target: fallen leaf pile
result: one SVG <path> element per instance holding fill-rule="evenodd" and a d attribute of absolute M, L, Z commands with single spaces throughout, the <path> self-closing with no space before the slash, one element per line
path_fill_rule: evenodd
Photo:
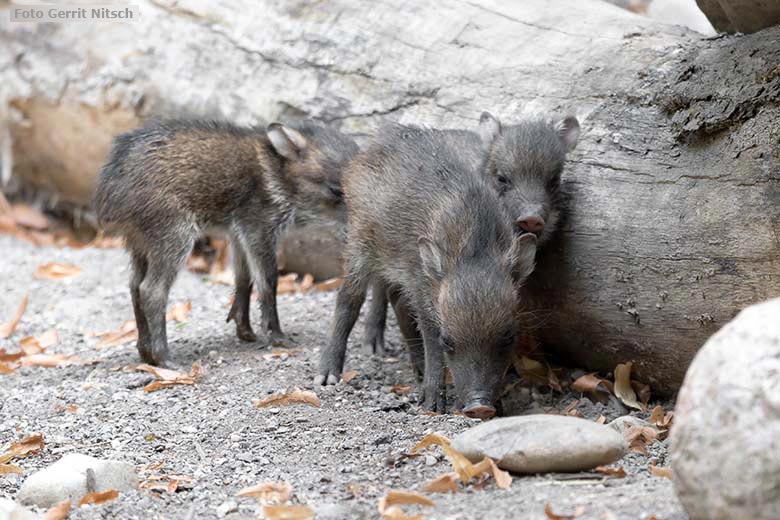
<path fill-rule="evenodd" d="M 20 474 L 24 472 L 21 468 L 9 463 L 16 458 L 22 458 L 40 452 L 44 446 L 44 439 L 42 434 L 35 434 L 27 437 L 18 443 L 11 444 L 6 453 L 0 455 L 0 475 L 15 473 Z"/>
<path fill-rule="evenodd" d="M 117 346 L 137 340 L 138 336 L 137 326 L 135 320 L 127 320 L 117 330 L 95 334 L 100 339 L 94 347 L 98 349 L 106 347 Z M 191 300 L 182 303 L 173 305 L 167 313 L 166 318 L 167 321 L 175 321 L 181 323 L 185 322 L 192 308 Z"/>
<path fill-rule="evenodd" d="M 391 490 L 378 502 L 378 510 L 381 516 L 387 520 L 422 520 L 424 515 L 408 515 L 402 510 L 400 506 L 405 505 L 416 505 L 424 507 L 431 507 L 435 505 L 433 501 L 426 497 L 413 492 Z"/>
<path fill-rule="evenodd" d="M 660 406 L 656 406 L 651 412 L 648 422 L 654 426 L 658 431 L 658 437 L 661 441 L 667 437 L 673 422 L 674 412 L 667 412 Z"/>
<path fill-rule="evenodd" d="M 40 211 L 24 203 L 18 203 L 10 204 L 0 191 L 0 232 L 31 243 L 37 246 L 46 245 L 53 245 L 59 247 L 81 248 L 86 247 L 113 248 L 122 246 L 122 241 L 115 238 L 106 239 L 99 234 L 94 240 L 88 242 L 78 239 L 72 230 L 61 226 L 53 226 L 48 217 Z"/>
<path fill-rule="evenodd" d="M 636 425 L 626 429 L 623 433 L 624 438 L 628 444 L 631 451 L 645 455 L 649 455 L 648 447 L 654 443 L 658 436 L 658 431 L 651 427 L 647 426 Z"/>
<path fill-rule="evenodd" d="M 297 388 L 284 392 L 278 392 L 262 399 L 253 399 L 252 401 L 255 406 L 259 408 L 274 406 L 284 406 L 292 404 L 306 404 L 315 407 L 321 407 L 321 401 L 314 392 Z"/>
<path fill-rule="evenodd" d="M 557 391 L 562 391 L 562 387 L 560 381 L 553 368 L 549 365 L 536 360 L 524 355 L 519 355 L 516 350 L 512 356 L 512 363 L 517 374 L 524 378 L 530 385 L 547 385 L 551 388 Z"/>
<path fill-rule="evenodd" d="M 624 405 L 638 410 L 645 411 L 650 397 L 650 389 L 648 385 L 631 379 L 632 362 L 628 362 L 624 364 L 618 364 L 614 371 L 614 383 L 606 378 L 600 378 L 594 373 L 584 375 L 575 380 L 571 386 L 574 391 L 587 394 L 597 400 L 602 401 L 611 394 L 618 398 Z"/>
<path fill-rule="evenodd" d="M 451 447 L 449 439 L 439 434 L 428 434 L 413 448 L 412 453 L 431 446 L 439 446 L 452 465 L 454 472 L 443 474 L 427 484 L 424 489 L 429 492 L 456 492 L 460 489 L 457 484 L 458 479 L 464 487 L 472 484 L 476 487 L 482 487 L 486 479 L 492 476 L 497 486 L 501 489 L 510 489 L 512 482 L 512 478 L 509 473 L 498 468 L 493 460 L 486 457 L 481 462 L 473 464 L 462 454 Z"/>
<path fill-rule="evenodd" d="M 152 374 L 157 380 L 150 383 L 142 389 L 146 392 L 152 392 L 160 389 L 177 385 L 194 385 L 203 374 L 203 370 L 200 364 L 194 363 L 189 374 L 174 370 L 152 366 L 153 365 L 144 364 L 132 367 L 133 370 L 144 371 Z"/>
<path fill-rule="evenodd" d="M 54 354 L 46 353 L 45 349 L 56 344 L 60 340 L 56 330 L 50 330 L 36 337 L 28 336 L 21 339 L 19 343 L 20 348 L 19 352 L 7 352 L 0 348 L 0 374 L 15 374 L 15 369 L 21 366 L 56 367 L 84 363 L 79 357 L 62 354 Z"/>
<path fill-rule="evenodd" d="M 265 482 L 257 485 L 241 489 L 236 496 L 243 498 L 255 498 L 263 507 L 264 518 L 268 520 L 312 520 L 314 517 L 314 511 L 306 505 L 291 505 L 287 504 L 293 495 L 292 488 L 287 482 Z"/>

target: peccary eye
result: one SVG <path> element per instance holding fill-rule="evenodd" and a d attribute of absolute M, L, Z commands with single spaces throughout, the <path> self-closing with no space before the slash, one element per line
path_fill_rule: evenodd
<path fill-rule="evenodd" d="M 344 194 L 342 189 L 338 186 L 333 185 L 329 185 L 328 187 L 328 191 L 329 193 L 332 197 L 340 200 L 343 199 Z"/>
<path fill-rule="evenodd" d="M 442 336 L 440 339 L 440 343 L 442 348 L 445 353 L 451 354 L 454 350 L 454 345 L 450 337 Z"/>
<path fill-rule="evenodd" d="M 497 173 L 496 178 L 498 183 L 499 193 L 502 194 L 508 191 L 510 187 L 511 183 L 508 177 Z"/>

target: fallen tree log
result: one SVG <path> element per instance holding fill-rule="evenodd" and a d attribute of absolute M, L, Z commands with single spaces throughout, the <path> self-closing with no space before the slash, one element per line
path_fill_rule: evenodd
<path fill-rule="evenodd" d="M 594 0 L 502 2 L 498 0 L 411 2 L 392 0 L 366 5 L 354 0 L 291 3 L 240 1 L 226 4 L 189 1 L 142 0 L 139 22 L 106 25 L 72 24 L 55 25 L 9 24 L 0 28 L 0 82 L 11 105 L 17 163 L 15 174 L 24 177 L 39 164 L 95 173 L 98 163 L 92 150 L 107 148 L 111 133 L 150 116 L 192 114 L 227 118 L 243 124 L 296 116 L 313 116 L 352 132 L 369 133 L 382 119 L 447 127 L 474 127 L 481 111 L 488 108 L 508 122 L 530 113 L 577 113 L 584 130 L 565 177 L 572 209 L 558 242 L 545 249 L 530 288 L 544 341 L 567 362 L 604 371 L 633 359 L 638 377 L 664 394 L 676 390 L 693 355 L 709 335 L 746 305 L 777 294 L 780 271 L 780 145 L 780 31 L 777 27 L 747 36 L 706 39 L 677 27 L 660 24 Z M 75 130 L 58 122 L 75 113 Z M 91 150 L 83 155 L 61 153 L 61 148 Z M 25 131 L 49 136 L 48 140 L 27 138 Z M 44 118 L 33 108 L 47 106 Z"/>

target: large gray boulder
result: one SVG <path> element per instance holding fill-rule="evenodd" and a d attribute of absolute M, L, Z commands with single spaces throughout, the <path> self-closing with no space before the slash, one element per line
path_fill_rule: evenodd
<path fill-rule="evenodd" d="M 675 422 L 671 432 L 671 457 L 675 484 L 681 502 L 693 520 L 775 520 L 780 518 L 780 299 L 774 299 L 746 309 L 711 338 L 698 353 L 688 371 L 680 392 L 675 412 Z"/>
<path fill-rule="evenodd" d="M 463 454 L 473 462 L 477 462 L 486 457 L 494 459 L 500 468 L 517 473 L 572 472 L 588 470 L 600 465 L 609 464 L 619 459 L 625 454 L 627 447 L 622 435 L 610 427 L 576 417 L 540 414 L 496 419 L 478 425 L 458 435 L 452 442 L 452 447 Z"/>

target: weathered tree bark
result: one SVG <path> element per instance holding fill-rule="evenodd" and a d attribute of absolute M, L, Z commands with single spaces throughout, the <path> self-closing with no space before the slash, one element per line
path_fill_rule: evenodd
<path fill-rule="evenodd" d="M 368 133 L 384 118 L 445 127 L 474 127 L 482 109 L 490 109 L 508 122 L 531 113 L 578 113 L 584 131 L 564 179 L 571 194 L 571 214 L 558 242 L 543 252 L 532 287 L 542 338 L 568 362 L 596 369 L 612 369 L 616 363 L 634 359 L 638 376 L 663 393 L 678 387 L 690 358 L 709 335 L 743 307 L 780 291 L 780 180 L 779 167 L 780 29 L 770 29 L 750 36 L 704 39 L 675 27 L 663 25 L 594 0 L 526 1 L 466 0 L 421 2 L 340 0 L 281 2 L 238 0 L 228 3 L 155 0 L 141 2 L 142 20 L 124 25 L 6 25 L 0 29 L 0 80 L 15 111 L 16 173 L 23 177 L 41 166 L 85 171 L 93 176 L 112 133 L 149 116 L 191 114 L 228 118 L 244 124 L 294 116 L 314 116 L 352 132 Z"/>
<path fill-rule="evenodd" d="M 706 15 L 717 31 L 733 33 L 737 32 L 750 33 L 769 27 L 780 24 L 780 3 L 772 0 L 697 0 L 697 4 Z"/>

